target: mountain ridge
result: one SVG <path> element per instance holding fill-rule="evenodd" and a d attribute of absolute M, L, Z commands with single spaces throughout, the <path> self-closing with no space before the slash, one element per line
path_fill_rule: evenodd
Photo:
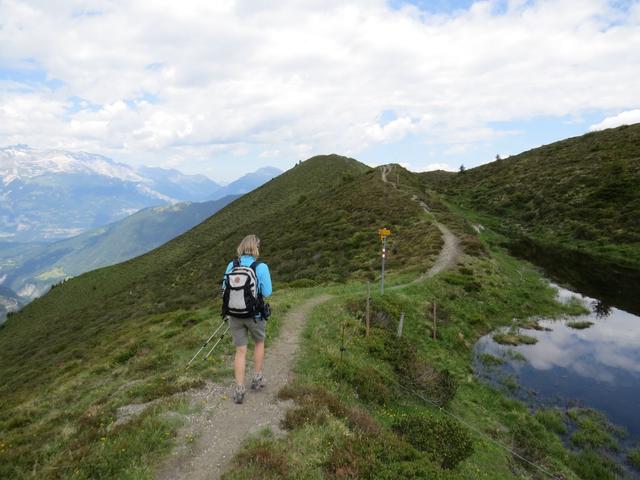
<path fill-rule="evenodd" d="M 274 167 L 262 167 L 262 168 L 244 175 L 227 185 L 222 187 L 213 194 L 208 197 L 212 201 L 227 195 L 238 195 L 248 193 L 266 182 L 274 178 L 282 173 L 282 170 Z"/>

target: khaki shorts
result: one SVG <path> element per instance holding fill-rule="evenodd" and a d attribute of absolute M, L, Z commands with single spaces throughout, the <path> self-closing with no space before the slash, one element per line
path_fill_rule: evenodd
<path fill-rule="evenodd" d="M 266 334 L 266 321 L 263 319 L 243 318 L 230 317 L 228 321 L 234 344 L 236 347 L 245 346 L 248 344 L 248 333 L 251 333 L 254 342 L 264 341 Z"/>

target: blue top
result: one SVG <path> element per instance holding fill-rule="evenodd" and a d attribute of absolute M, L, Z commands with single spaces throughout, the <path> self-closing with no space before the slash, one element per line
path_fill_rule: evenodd
<path fill-rule="evenodd" d="M 272 284 L 268 266 L 264 263 L 260 263 L 256 268 L 256 274 L 258 282 L 257 288 L 257 292 L 267 299 L 272 293 Z M 248 255 L 242 255 L 240 259 L 240 266 L 250 267 L 252 263 L 256 261 L 255 257 Z M 234 263 L 233 261 L 228 264 L 225 272 L 225 276 L 231 272 Z M 222 286 L 224 287 L 224 280 L 223 278 Z"/>

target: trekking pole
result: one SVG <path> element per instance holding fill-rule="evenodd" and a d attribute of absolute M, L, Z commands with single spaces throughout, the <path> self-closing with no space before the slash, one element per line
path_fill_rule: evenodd
<path fill-rule="evenodd" d="M 209 351 L 204 357 L 203 360 L 205 360 L 209 357 L 216 347 L 222 340 L 230 328 L 228 325 L 227 327 L 222 333 L 220 336 L 220 337 Z"/>
<path fill-rule="evenodd" d="M 210 342 L 213 338 L 223 326 L 225 324 L 225 320 L 222 321 L 222 322 L 216 329 L 213 333 L 205 342 L 196 353 L 188 363 L 185 368 L 188 368 L 190 365 L 200 353 Z"/>

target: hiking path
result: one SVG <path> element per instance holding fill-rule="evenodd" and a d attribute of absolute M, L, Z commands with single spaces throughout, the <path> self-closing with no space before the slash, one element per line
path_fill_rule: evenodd
<path fill-rule="evenodd" d="M 181 442 L 156 468 L 155 477 L 159 480 L 175 480 L 185 478 L 191 480 L 218 479 L 229 466 L 229 462 L 245 440 L 262 429 L 269 428 L 277 434 L 281 433 L 280 424 L 285 412 L 291 405 L 291 401 L 279 401 L 276 394 L 293 376 L 292 370 L 301 335 L 307 318 L 314 308 L 330 300 L 334 296 L 323 294 L 311 298 L 290 310 L 281 327 L 279 335 L 266 350 L 264 373 L 268 383 L 264 390 L 255 393 L 248 389 L 243 405 L 232 404 L 230 386 L 208 382 L 204 388 L 188 392 L 187 396 L 192 405 L 201 405 L 197 412 L 186 416 L 186 423 L 178 438 L 194 440 Z M 419 282 L 455 265 L 461 253 L 458 239 L 445 225 L 435 222 L 442 234 L 444 243 L 433 266 L 426 272 L 407 284 L 393 286 L 389 289 L 396 289 Z M 387 178 L 393 167 L 386 165 L 381 170 L 383 182 L 393 185 Z M 428 206 L 413 195 L 410 201 L 416 201 L 428 213 Z M 247 365 L 247 378 L 253 374 Z"/>

